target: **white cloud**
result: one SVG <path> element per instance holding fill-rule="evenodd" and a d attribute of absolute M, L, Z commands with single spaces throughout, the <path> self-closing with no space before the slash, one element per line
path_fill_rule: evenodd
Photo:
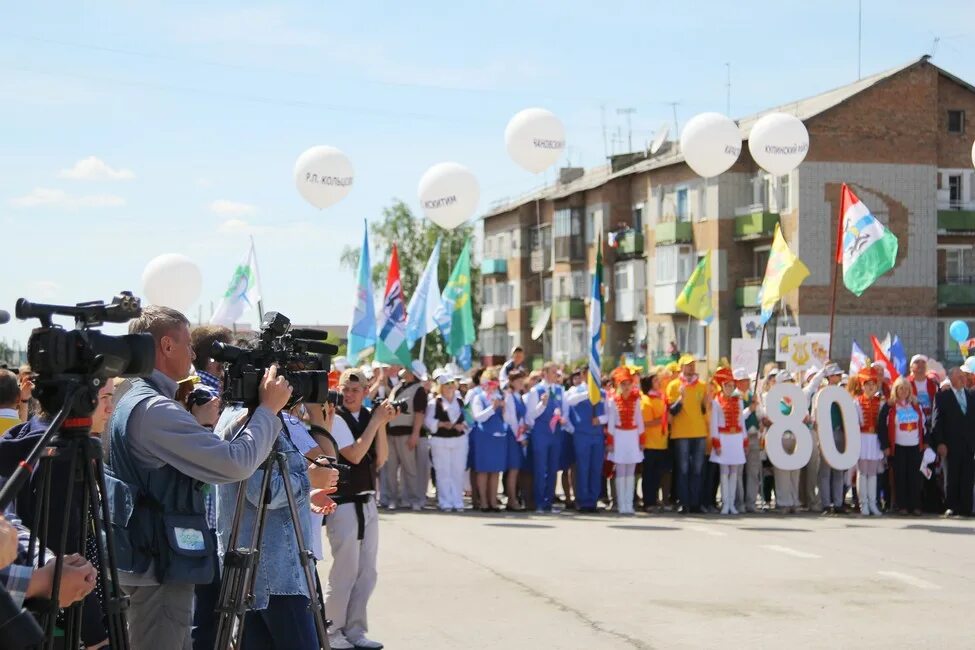
<path fill-rule="evenodd" d="M 53 207 L 66 209 L 93 208 L 120 207 L 125 205 L 125 199 L 116 195 L 106 194 L 100 194 L 77 196 L 67 194 L 64 190 L 48 188 L 35 188 L 29 194 L 8 200 L 11 206 L 24 208 L 45 207 Z"/>
<path fill-rule="evenodd" d="M 256 214 L 258 210 L 256 206 L 249 204 L 222 199 L 210 203 L 209 207 L 212 212 L 219 215 L 237 217 L 252 215 Z"/>
<path fill-rule="evenodd" d="M 113 180 L 130 180 L 136 177 L 132 170 L 121 168 L 115 170 L 102 160 L 94 156 L 90 156 L 76 162 L 73 167 L 59 171 L 59 177 L 74 180 L 98 181 Z"/>

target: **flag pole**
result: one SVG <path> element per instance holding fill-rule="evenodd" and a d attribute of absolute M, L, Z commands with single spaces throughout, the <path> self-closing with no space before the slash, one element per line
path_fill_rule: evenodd
<path fill-rule="evenodd" d="M 253 255 L 256 279 L 257 281 L 258 292 L 261 297 L 260 298 L 257 305 L 259 318 L 259 322 L 263 322 L 263 316 L 264 312 L 263 307 L 263 293 L 258 262 L 256 252 L 256 248 L 253 235 L 250 236 L 251 246 L 251 251 Z"/>
<path fill-rule="evenodd" d="M 424 363 L 425 350 L 426 340 L 427 334 L 424 334 L 421 339 L 421 343 L 419 356 L 419 360 Z"/>

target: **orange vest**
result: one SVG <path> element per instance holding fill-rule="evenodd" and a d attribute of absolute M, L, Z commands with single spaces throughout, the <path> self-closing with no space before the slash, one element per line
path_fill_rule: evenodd
<path fill-rule="evenodd" d="M 716 398 L 722 410 L 724 417 L 724 427 L 719 427 L 718 432 L 724 434 L 733 434 L 742 433 L 740 420 L 741 410 L 741 398 L 736 395 L 729 397 L 722 393 Z"/>
<path fill-rule="evenodd" d="M 863 415 L 863 424 L 861 429 L 861 433 L 871 433 L 875 435 L 878 416 L 881 405 L 881 401 L 879 397 L 875 395 L 871 396 L 861 394 L 858 399 Z"/>
<path fill-rule="evenodd" d="M 620 420 L 618 428 L 622 430 L 633 430 L 637 428 L 636 418 L 636 414 L 640 399 L 640 392 L 634 388 L 629 395 L 624 396 L 617 393 L 614 397 Z"/>

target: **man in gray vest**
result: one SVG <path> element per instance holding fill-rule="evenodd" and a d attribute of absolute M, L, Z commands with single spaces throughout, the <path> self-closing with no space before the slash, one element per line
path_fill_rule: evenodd
<path fill-rule="evenodd" d="M 397 505 L 417 511 L 422 509 L 426 501 L 425 488 L 422 495 L 419 491 L 417 448 L 423 426 L 428 396 L 422 385 L 427 379 L 427 370 L 423 363 L 417 360 L 408 367 L 404 367 L 399 374 L 400 382 L 392 391 L 389 398 L 391 402 L 403 404 L 403 407 L 387 426 L 387 433 L 389 444 L 389 458 L 382 471 L 385 478 L 383 485 L 388 493 L 381 496 L 389 509 L 395 509 Z"/>
<path fill-rule="evenodd" d="M 273 367 L 266 372 L 260 387 L 260 405 L 253 413 L 245 430 L 234 440 L 224 440 L 199 424 L 186 409 L 173 400 L 178 381 L 189 375 L 194 357 L 188 321 L 180 312 L 166 307 L 149 306 L 130 324 L 129 333 L 150 333 L 155 341 L 155 369 L 149 378 L 135 380 L 118 402 L 108 429 L 111 440 L 107 484 L 115 533 L 120 584 L 130 599 L 128 622 L 132 648 L 189 649 L 195 585 L 209 583 L 217 570 L 215 538 L 206 521 L 202 485 L 241 481 L 250 477 L 267 457 L 282 426 L 277 414 L 290 400 L 292 389 Z"/>

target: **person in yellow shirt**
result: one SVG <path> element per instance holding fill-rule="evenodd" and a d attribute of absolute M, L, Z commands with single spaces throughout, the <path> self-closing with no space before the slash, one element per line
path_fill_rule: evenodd
<path fill-rule="evenodd" d="M 10 429 L 23 421 L 20 414 L 21 388 L 17 375 L 6 369 L 0 369 L 0 435 L 4 434 Z"/>
<path fill-rule="evenodd" d="M 708 438 L 707 406 L 709 397 L 707 384 L 701 380 L 696 371 L 696 359 L 690 355 L 683 355 L 678 362 L 682 372 L 667 385 L 666 396 L 668 406 L 669 434 L 674 454 L 674 467 L 678 497 L 681 503 L 678 513 L 701 513 L 702 494 L 704 486 L 704 472 L 705 454 Z"/>
<path fill-rule="evenodd" d="M 666 402 L 661 391 L 661 368 L 652 368 L 649 375 L 641 378 L 641 407 L 645 428 L 643 439 L 643 448 L 644 460 L 642 468 L 642 485 L 644 510 L 648 512 L 662 510 L 662 502 L 657 498 L 663 475 L 670 471 L 671 461 L 668 449 L 667 418 Z"/>

